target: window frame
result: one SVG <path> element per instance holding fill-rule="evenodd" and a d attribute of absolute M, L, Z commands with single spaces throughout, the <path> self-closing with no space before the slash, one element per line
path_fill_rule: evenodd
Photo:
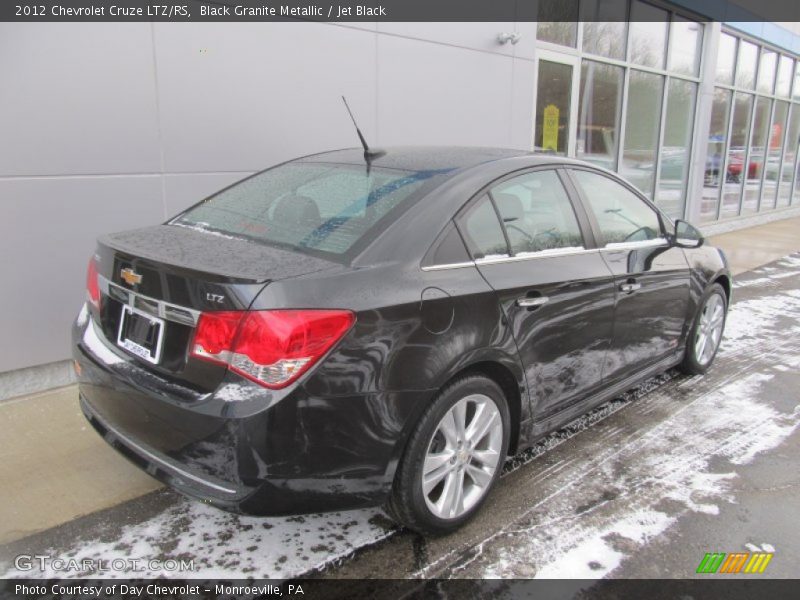
<path fill-rule="evenodd" d="M 501 232 L 506 248 L 505 256 L 496 257 L 499 259 L 511 258 L 512 256 L 509 239 L 495 203 L 487 189 L 479 194 L 469 202 L 468 206 L 461 208 L 452 220 L 455 223 L 456 227 L 464 242 L 469 256 L 472 261 L 477 261 L 484 260 L 485 256 L 476 258 L 476 254 L 475 250 L 477 246 L 475 242 L 471 237 L 467 228 L 463 223 L 471 214 L 478 204 L 482 203 L 484 200 L 488 200 L 497 221 L 498 226 Z"/>
<path fill-rule="evenodd" d="M 507 173 L 490 181 L 483 186 L 458 209 L 452 218 L 466 246 L 472 262 L 477 265 L 484 264 L 540 259 L 594 251 L 598 248 L 594 232 L 588 216 L 572 181 L 565 172 L 565 168 L 573 167 L 572 163 L 554 163 L 550 164 L 524 167 Z M 583 248 L 579 250 L 565 250 L 561 252 L 550 250 L 528 253 L 524 256 L 517 256 L 513 254 L 505 226 L 493 198 L 490 193 L 491 189 L 504 182 L 533 172 L 547 170 L 554 170 L 568 198 L 578 224 L 583 241 Z M 474 258 L 473 248 L 469 236 L 461 222 L 474 205 L 481 201 L 485 197 L 489 198 L 501 229 L 505 237 L 508 256 L 497 258 Z"/>
<path fill-rule="evenodd" d="M 520 253 L 514 251 L 508 229 L 497 204 L 493 191 L 506 182 L 511 182 L 517 179 L 523 178 L 532 173 L 546 172 L 549 170 L 554 171 L 556 179 L 561 186 L 567 200 L 579 232 L 581 239 L 581 243 L 580 250 L 586 250 L 586 238 L 576 209 L 575 204 L 570 196 L 570 192 L 557 169 L 537 168 L 516 175 L 510 178 L 504 178 L 494 183 L 486 192 L 492 203 L 500 223 L 505 236 L 509 252 L 509 256 L 513 258 L 518 257 Z M 559 250 L 564 251 L 560 253 L 570 253 L 576 251 L 574 247 L 569 248 L 563 247 L 533 251 L 524 251 L 525 256 L 536 256 L 555 255 L 559 254 Z"/>
<path fill-rule="evenodd" d="M 800 96 L 798 92 L 800 85 L 800 59 L 790 51 L 723 24 L 720 34 L 732 37 L 736 40 L 737 51 L 736 56 L 738 62 L 739 48 L 745 42 L 755 45 L 757 49 L 755 84 L 752 89 L 744 87 L 736 79 L 735 74 L 733 83 L 721 83 L 715 79 L 713 85 L 715 89 L 723 89 L 732 93 L 731 108 L 728 115 L 728 134 L 723 151 L 722 180 L 717 191 L 717 205 L 715 214 L 706 216 L 701 222 L 707 223 L 725 221 L 743 216 L 751 216 L 785 207 L 796 206 L 800 197 L 795 188 L 800 182 L 797 172 L 799 153 L 791 158 L 787 144 L 788 124 L 794 110 L 800 110 Z M 781 139 L 780 174 L 791 161 L 791 187 L 787 205 L 778 206 L 779 190 L 774 203 L 763 195 L 764 171 L 759 179 L 758 207 L 755 212 L 744 212 L 746 183 L 743 177 L 735 210 L 724 212 L 725 186 L 724 177 L 727 173 L 736 98 L 739 93 L 747 94 L 751 99 L 751 112 L 747 127 L 748 135 L 743 164 L 750 168 L 752 136 L 755 128 L 756 104 L 759 98 L 770 99 L 769 124 L 771 128 L 777 102 L 789 102 L 787 125 L 782 134 Z M 762 92 L 758 90 L 759 71 L 761 67 L 761 57 L 763 52 L 774 52 L 777 56 L 771 92 Z M 793 61 L 793 68 L 790 78 L 788 96 L 782 96 L 777 88 L 780 66 L 782 58 L 787 58 Z"/>
<path fill-rule="evenodd" d="M 618 250 L 657 246 L 669 246 L 671 237 L 670 230 L 670 224 L 674 229 L 674 222 L 649 199 L 632 185 L 614 173 L 582 165 L 569 165 L 565 170 L 565 175 L 569 177 L 591 225 L 595 239 L 598 243 L 599 250 Z M 604 177 L 618 184 L 632 193 L 654 211 L 659 222 L 661 237 L 653 239 L 619 243 L 613 247 L 609 248 L 591 204 L 574 176 L 572 171 L 586 171 Z"/>

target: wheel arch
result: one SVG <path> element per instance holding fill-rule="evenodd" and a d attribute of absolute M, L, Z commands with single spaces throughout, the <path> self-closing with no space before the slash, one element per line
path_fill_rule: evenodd
<path fill-rule="evenodd" d="M 732 282 L 730 276 L 726 274 L 720 274 L 711 281 L 712 285 L 716 283 L 720 285 L 723 289 L 725 291 L 727 303 L 729 307 L 730 305 L 732 294 Z"/>
<path fill-rule="evenodd" d="M 525 376 L 518 359 L 496 349 L 485 348 L 483 351 L 477 350 L 464 357 L 445 372 L 435 388 L 426 393 L 427 399 L 419 403 L 414 415 L 407 422 L 400 440 L 396 447 L 386 473 L 388 479 L 393 481 L 399 463 L 405 455 L 411 435 L 425 409 L 441 391 L 457 379 L 472 374 L 481 375 L 493 381 L 501 388 L 508 403 L 511 426 L 509 434 L 509 455 L 515 454 L 519 446 L 522 429 L 522 425 L 529 416 L 529 411 Z"/>
<path fill-rule="evenodd" d="M 516 454 L 519 442 L 522 408 L 522 394 L 517 380 L 511 370 L 501 362 L 485 360 L 470 365 L 455 375 L 446 383 L 444 387 L 457 378 L 474 374 L 483 376 L 495 382 L 503 392 L 508 404 L 511 426 L 509 434 L 509 440 L 508 455 Z"/>

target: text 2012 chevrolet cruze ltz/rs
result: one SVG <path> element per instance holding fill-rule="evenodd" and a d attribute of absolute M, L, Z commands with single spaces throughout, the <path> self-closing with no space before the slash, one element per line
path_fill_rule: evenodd
<path fill-rule="evenodd" d="M 342 150 L 305 157 L 270 168 L 217 193 L 161 225 L 101 237 L 88 269 L 88 299 L 73 329 L 82 410 L 95 428 L 120 452 L 175 489 L 225 509 L 257 515 L 280 515 L 384 505 L 395 519 L 421 532 L 450 532 L 474 515 L 496 482 L 507 456 L 530 446 L 542 436 L 653 374 L 677 365 L 691 373 L 703 373 L 712 362 L 721 340 L 732 280 L 722 252 L 708 245 L 688 222 L 672 222 L 635 189 L 615 175 L 582 162 L 507 150 L 467 148 L 397 148 L 365 157 L 360 150 Z"/>

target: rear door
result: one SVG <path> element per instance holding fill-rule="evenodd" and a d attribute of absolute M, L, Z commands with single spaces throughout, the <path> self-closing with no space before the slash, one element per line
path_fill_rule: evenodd
<path fill-rule="evenodd" d="M 614 299 L 613 278 L 605 262 L 593 248 L 594 240 L 582 207 L 573 205 L 557 168 L 532 170 L 502 179 L 494 184 L 459 215 L 457 222 L 480 272 L 496 292 L 515 337 L 538 419 L 542 419 L 589 395 L 601 385 L 602 365 L 611 340 Z"/>
<path fill-rule="evenodd" d="M 600 254 L 613 273 L 617 297 L 613 340 L 604 366 L 604 378 L 608 384 L 619 381 L 669 356 L 678 350 L 687 316 L 689 297 L 689 268 L 682 249 L 668 245 L 661 216 L 644 198 L 627 186 L 605 174 L 592 169 L 569 169 L 592 224 L 595 237 L 601 246 Z"/>

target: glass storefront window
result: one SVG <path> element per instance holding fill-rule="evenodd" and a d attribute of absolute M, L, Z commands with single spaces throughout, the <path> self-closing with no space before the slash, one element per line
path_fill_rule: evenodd
<path fill-rule="evenodd" d="M 795 66 L 794 83 L 792 91 L 792 98 L 796 100 L 800 100 L 800 61 L 795 62 Z"/>
<path fill-rule="evenodd" d="M 641 65 L 660 69 L 664 68 L 668 27 L 668 12 L 656 7 L 637 0 L 634 0 L 631 6 L 630 41 L 630 58 L 631 62 Z"/>
<path fill-rule="evenodd" d="M 570 125 L 570 108 L 572 85 L 572 66 L 565 64 L 540 59 L 537 82 L 536 119 L 535 124 L 535 149 L 562 155 L 567 154 Z"/>
<path fill-rule="evenodd" d="M 738 215 L 744 176 L 743 172 L 747 149 L 749 142 L 750 122 L 753 100 L 753 95 L 737 92 L 734 97 L 734 102 L 730 140 L 727 153 L 727 168 L 723 185 L 723 190 L 721 218 L 736 216 Z"/>
<path fill-rule="evenodd" d="M 755 86 L 755 77 L 758 58 L 758 46 L 747 41 L 741 40 L 739 44 L 738 60 L 736 71 L 736 85 L 752 90 Z"/>
<path fill-rule="evenodd" d="M 679 218 L 683 216 L 686 186 L 690 161 L 691 145 L 697 85 L 695 83 L 672 77 L 668 82 L 667 95 L 667 107 L 663 140 L 659 180 L 656 202 L 670 217 Z"/>
<path fill-rule="evenodd" d="M 723 32 L 720 37 L 718 51 L 716 61 L 716 81 L 721 84 L 732 85 L 734 80 L 734 73 L 736 60 L 737 38 Z"/>
<path fill-rule="evenodd" d="M 575 47 L 577 40 L 578 0 L 539 0 L 537 15 L 538 16 L 537 35 L 538 40 L 566 46 Z"/>
<path fill-rule="evenodd" d="M 788 111 L 788 103 L 776 100 L 769 133 L 762 191 L 759 210 L 768 210 L 775 207 L 782 151 Z"/>
<path fill-rule="evenodd" d="M 777 62 L 777 53 L 767 50 L 762 50 L 758 73 L 758 80 L 757 91 L 764 93 L 772 93 L 774 87 L 775 73 Z"/>
<path fill-rule="evenodd" d="M 694 76 L 698 76 L 701 52 L 703 28 L 699 23 L 674 15 L 671 26 L 669 50 L 669 70 L 677 73 Z"/>
<path fill-rule="evenodd" d="M 757 211 L 761 188 L 761 177 L 765 167 L 767 146 L 769 134 L 770 114 L 772 101 L 768 98 L 762 97 L 757 97 L 750 147 L 750 153 L 746 173 L 744 189 L 744 197 L 741 214 L 751 213 Z"/>
<path fill-rule="evenodd" d="M 785 142 L 785 148 L 781 173 L 777 202 L 776 207 L 789 206 L 791 197 L 792 183 L 795 171 L 795 164 L 800 144 L 800 105 L 794 104 L 791 107 L 787 134 Z"/>
<path fill-rule="evenodd" d="M 800 200 L 800 161 L 799 159 L 795 165 L 794 178 L 794 190 L 790 204 L 797 204 Z"/>
<path fill-rule="evenodd" d="M 776 95 L 783 97 L 788 97 L 790 93 L 794 62 L 789 56 L 781 56 L 780 58 L 777 75 L 777 80 L 775 90 Z"/>
<path fill-rule="evenodd" d="M 660 119 L 660 108 L 663 95 L 664 80 L 663 76 L 635 70 L 631 70 L 630 75 L 622 162 L 619 172 L 648 197 L 653 198 L 655 169 Z"/>
<path fill-rule="evenodd" d="M 578 114 L 578 125 L 576 155 L 579 158 L 612 170 L 616 168 L 617 146 L 624 71 L 622 67 L 594 61 L 584 60 L 582 64 Z"/>
<path fill-rule="evenodd" d="M 706 148 L 706 159 L 704 175 L 704 183 L 699 213 L 701 221 L 708 221 L 716 219 L 720 187 L 722 182 L 723 157 L 727 140 L 732 91 L 716 87 L 712 102 L 711 120 Z"/>
<path fill-rule="evenodd" d="M 625 46 L 627 29 L 627 0 L 582 0 L 580 7 L 580 19 L 583 23 L 583 41 L 582 48 L 584 52 L 620 60 L 624 60 L 626 48 Z"/>

